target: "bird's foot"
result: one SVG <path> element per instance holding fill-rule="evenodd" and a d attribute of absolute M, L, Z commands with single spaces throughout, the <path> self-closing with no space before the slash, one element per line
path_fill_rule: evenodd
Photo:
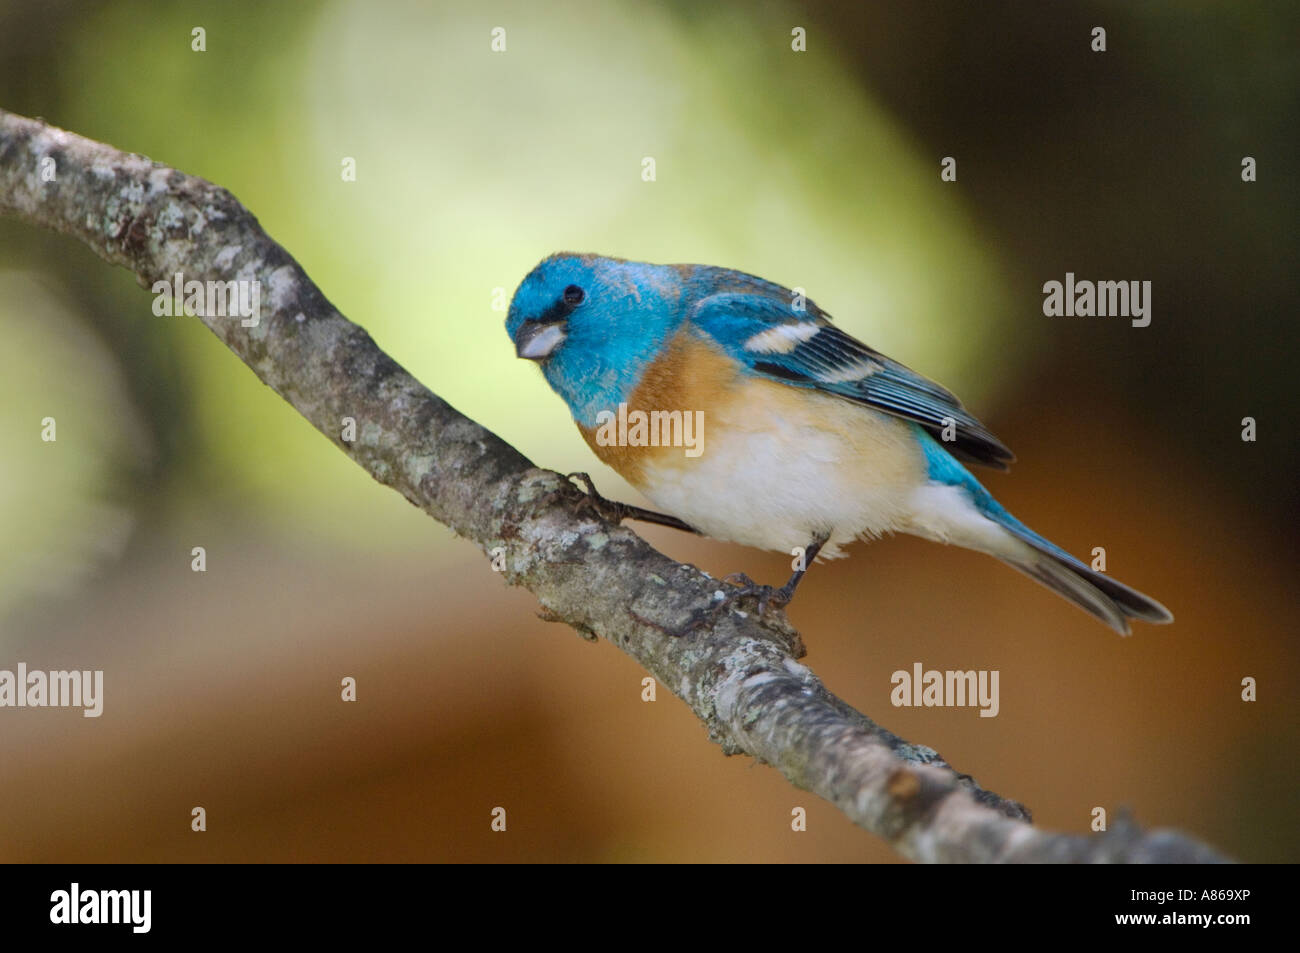
<path fill-rule="evenodd" d="M 732 587 L 729 592 L 724 592 L 722 604 L 733 604 L 748 599 L 756 599 L 759 616 L 765 615 L 770 607 L 783 609 L 793 598 L 793 587 L 788 585 L 777 588 L 755 582 L 743 573 L 733 573 L 722 580 Z"/>
<path fill-rule="evenodd" d="M 790 600 L 791 594 L 784 586 L 780 589 L 757 583 L 741 572 L 726 576 L 722 581 L 728 584 L 726 588 L 717 590 L 711 604 L 704 608 L 694 610 L 685 624 L 670 634 L 680 637 L 716 620 L 722 613 L 730 609 L 739 609 L 747 601 L 753 602 L 760 617 L 766 616 L 773 609 L 782 609 Z"/>
<path fill-rule="evenodd" d="M 629 518 L 677 529 L 687 532 L 695 533 L 699 532 L 678 518 L 648 510 L 633 505 L 607 499 L 598 493 L 589 475 L 584 472 L 575 472 L 566 475 L 566 480 L 579 480 L 584 486 L 583 496 L 577 503 L 577 512 L 597 515 L 609 522 L 617 524 Z"/>
<path fill-rule="evenodd" d="M 589 475 L 584 472 L 575 472 L 564 475 L 567 482 L 576 480 L 582 485 L 583 495 L 575 507 L 576 512 L 582 515 L 596 515 L 609 522 L 617 524 L 627 517 L 627 505 L 603 497 L 596 489 Z"/>
<path fill-rule="evenodd" d="M 755 600 L 759 617 L 766 616 L 771 608 L 784 609 L 791 601 L 799 584 L 806 573 L 806 567 L 814 560 L 829 537 L 830 533 L 823 533 L 811 541 L 805 550 L 803 568 L 796 569 L 786 584 L 778 588 L 756 583 L 743 573 L 733 573 L 722 580 L 731 586 L 730 591 L 722 591 L 708 609 L 697 611 L 692 618 L 692 627 L 697 627 L 705 619 L 714 619 L 719 611 L 748 599 Z"/>
<path fill-rule="evenodd" d="M 734 573 L 721 580 L 728 585 L 723 589 L 716 590 L 713 601 L 707 607 L 694 610 L 683 625 L 669 628 L 633 613 L 632 617 L 637 621 L 657 629 L 672 637 L 681 638 L 704 626 L 712 624 L 725 611 L 732 609 L 741 610 L 741 605 L 749 601 L 754 605 L 760 618 L 767 617 L 772 610 L 783 610 L 792 599 L 794 587 L 789 583 L 779 588 L 757 583 L 743 573 Z"/>

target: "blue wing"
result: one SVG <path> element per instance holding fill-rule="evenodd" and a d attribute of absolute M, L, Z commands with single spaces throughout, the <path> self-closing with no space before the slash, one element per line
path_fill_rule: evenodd
<path fill-rule="evenodd" d="M 755 373 L 792 385 L 826 392 L 915 422 L 942 442 L 942 446 L 960 459 L 1004 470 L 1015 456 L 947 390 L 885 356 L 835 327 L 828 316 L 810 300 L 802 300 L 803 310 L 797 310 L 793 291 L 752 276 L 724 269 L 699 268 L 690 284 L 710 292 L 698 298 L 687 319 Z M 943 440 L 943 429 L 951 423 L 956 439 Z"/>

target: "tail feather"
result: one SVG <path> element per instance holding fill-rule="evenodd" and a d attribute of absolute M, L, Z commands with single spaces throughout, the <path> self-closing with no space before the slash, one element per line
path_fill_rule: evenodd
<path fill-rule="evenodd" d="M 1174 621 L 1171 613 L 1161 603 L 1096 571 L 1023 524 L 998 503 L 974 477 L 925 432 L 915 428 L 926 457 L 931 481 L 917 499 L 914 532 L 928 538 L 955 543 L 993 555 L 1084 609 L 1123 635 L 1130 634 L 1129 618 L 1160 624 Z M 967 514 L 978 514 L 973 523 Z"/>
<path fill-rule="evenodd" d="M 1130 633 L 1129 619 L 1133 618 L 1156 624 L 1173 622 L 1173 616 L 1163 605 L 1147 596 L 1113 579 L 1091 569 L 1076 559 L 1048 544 L 1044 546 L 1015 532 L 1028 545 L 1023 558 L 1001 556 L 1005 562 L 1054 591 L 1096 617 L 1124 636 Z"/>

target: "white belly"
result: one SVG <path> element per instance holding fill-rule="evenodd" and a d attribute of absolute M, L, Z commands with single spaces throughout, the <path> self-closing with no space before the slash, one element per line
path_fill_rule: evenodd
<path fill-rule="evenodd" d="M 703 451 L 699 457 L 661 456 L 645 462 L 639 487 L 659 508 L 682 518 L 711 537 L 787 553 L 826 533 L 832 534 L 821 555 L 836 558 L 841 546 L 860 538 L 909 528 L 913 492 L 926 481 L 924 457 L 908 424 L 901 420 L 837 398 L 756 379 L 742 386 L 736 400 L 705 411 Z"/>

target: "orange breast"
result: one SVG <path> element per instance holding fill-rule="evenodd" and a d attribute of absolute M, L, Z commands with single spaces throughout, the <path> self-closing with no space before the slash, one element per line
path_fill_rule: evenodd
<path fill-rule="evenodd" d="M 735 363 L 720 351 L 687 328 L 683 328 L 670 341 L 659 358 L 648 367 L 641 382 L 627 400 L 627 417 L 639 412 L 649 419 L 655 414 L 703 414 L 705 440 L 711 412 L 730 404 L 740 379 Z M 690 466 L 698 457 L 689 457 L 682 446 L 646 446 L 600 439 L 600 428 L 579 427 L 581 434 L 597 456 L 635 486 L 641 487 L 644 466 L 651 460 L 658 466 Z M 616 414 L 619 408 L 608 408 Z M 604 437 L 611 436 L 607 428 Z"/>

